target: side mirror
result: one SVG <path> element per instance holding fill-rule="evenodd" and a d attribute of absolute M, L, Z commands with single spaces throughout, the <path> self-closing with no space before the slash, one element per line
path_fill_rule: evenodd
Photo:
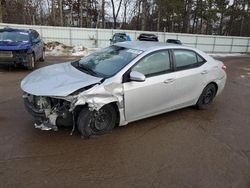
<path fill-rule="evenodd" d="M 136 71 L 132 71 L 131 73 L 130 71 L 130 80 L 133 81 L 140 82 L 144 82 L 146 79 L 145 75 L 141 73 Z"/>
<path fill-rule="evenodd" d="M 110 42 L 112 42 L 112 39 L 109 39 Z"/>

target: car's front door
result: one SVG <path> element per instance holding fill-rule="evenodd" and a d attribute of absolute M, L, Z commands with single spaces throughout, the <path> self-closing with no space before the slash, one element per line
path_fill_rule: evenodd
<path fill-rule="evenodd" d="M 158 51 L 146 56 L 137 63 L 130 71 L 136 71 L 142 73 L 146 76 L 145 82 L 127 81 L 123 84 L 124 88 L 124 93 L 125 115 L 127 121 L 132 121 L 140 119 L 166 111 L 169 107 L 169 105 L 174 96 L 173 95 L 175 77 L 175 73 L 172 70 L 169 51 L 167 50 L 161 50 L 163 51 Z"/>
<path fill-rule="evenodd" d="M 35 53 L 35 57 L 37 61 L 39 59 L 41 58 L 43 54 L 42 55 L 43 51 L 43 44 L 40 37 L 38 32 L 34 31 L 32 31 L 32 43 L 33 49 Z"/>

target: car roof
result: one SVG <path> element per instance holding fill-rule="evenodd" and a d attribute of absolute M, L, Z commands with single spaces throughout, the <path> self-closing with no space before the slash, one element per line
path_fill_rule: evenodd
<path fill-rule="evenodd" d="M 139 35 L 152 36 L 157 36 L 155 34 L 147 33 L 142 33 Z"/>
<path fill-rule="evenodd" d="M 212 60 L 213 61 L 214 59 L 212 57 L 200 50 L 189 46 L 181 45 L 177 44 L 160 42 L 142 41 L 127 41 L 125 42 L 121 42 L 114 44 L 114 46 L 118 46 L 126 48 L 138 50 L 142 51 L 147 52 L 165 49 L 181 49 L 190 50 L 194 51 L 200 55 L 208 61 Z"/>
<path fill-rule="evenodd" d="M 114 33 L 114 35 L 126 35 L 126 33 Z"/>
<path fill-rule="evenodd" d="M 14 28 L 6 27 L 2 29 L 0 29 L 0 32 L 6 31 L 11 32 L 29 32 L 33 30 L 29 29 L 20 29 Z"/>
<path fill-rule="evenodd" d="M 143 41 L 125 41 L 127 42 L 122 42 L 114 44 L 116 46 L 118 46 L 126 48 L 134 49 L 143 51 L 147 51 L 159 48 L 164 48 L 179 47 L 183 48 L 184 47 L 176 44 L 175 44 L 160 42 Z"/>

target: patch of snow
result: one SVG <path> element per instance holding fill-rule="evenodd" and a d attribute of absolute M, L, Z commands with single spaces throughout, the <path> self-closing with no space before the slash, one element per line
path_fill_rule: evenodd
<path fill-rule="evenodd" d="M 98 49 L 96 48 L 86 48 L 82 46 L 74 46 L 72 51 L 71 54 L 73 56 L 86 56 L 96 51 Z"/>
<path fill-rule="evenodd" d="M 239 53 L 233 53 L 227 54 L 229 53 L 210 53 L 209 55 L 213 57 L 228 57 L 239 56 L 243 56 L 247 54 Z"/>
<path fill-rule="evenodd" d="M 52 42 L 48 42 L 45 46 L 46 51 L 45 52 L 47 56 L 82 56 L 80 57 L 86 56 L 92 53 L 98 49 L 96 48 L 86 48 L 82 46 L 67 46 L 61 43 L 54 41 Z"/>

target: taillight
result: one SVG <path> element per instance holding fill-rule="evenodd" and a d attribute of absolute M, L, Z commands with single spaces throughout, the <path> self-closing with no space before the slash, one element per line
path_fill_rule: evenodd
<path fill-rule="evenodd" d="M 226 71 L 226 67 L 227 68 L 224 64 L 221 68 L 225 71 Z"/>

